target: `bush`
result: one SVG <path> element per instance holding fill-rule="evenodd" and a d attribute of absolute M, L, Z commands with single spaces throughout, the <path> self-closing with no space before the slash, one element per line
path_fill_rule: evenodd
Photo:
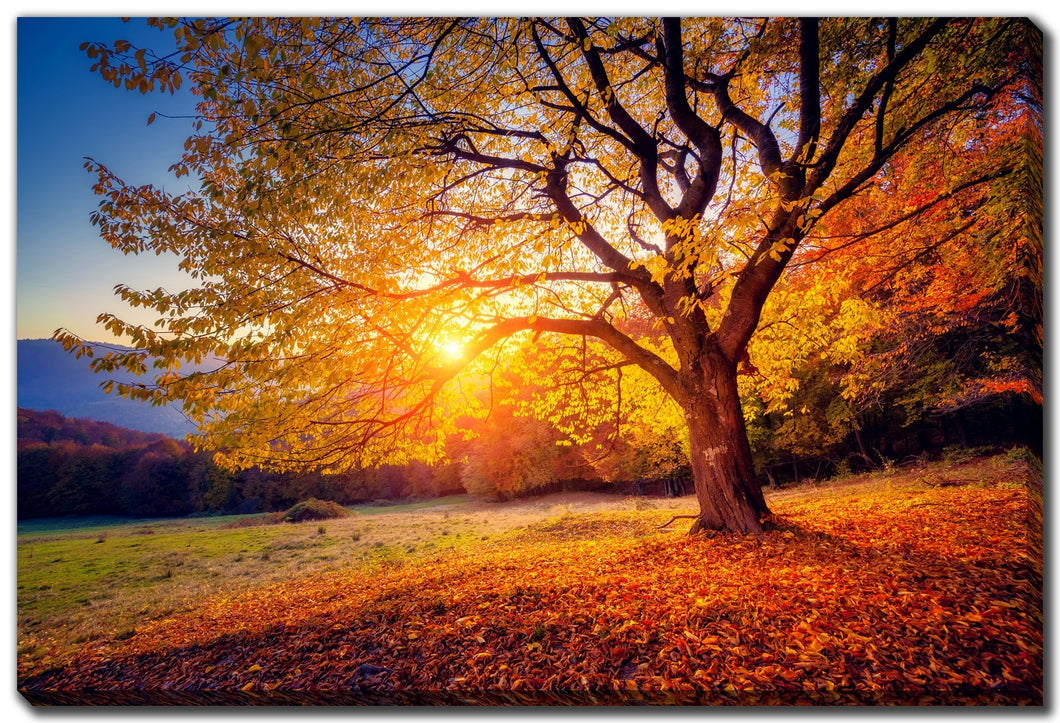
<path fill-rule="evenodd" d="M 1004 467 L 1014 466 L 1024 464 L 1032 465 L 1036 462 L 1034 454 L 1027 446 L 1018 446 L 1009 449 L 1002 454 L 995 457 L 995 466 Z"/>
<path fill-rule="evenodd" d="M 332 501 L 323 501 L 312 497 L 296 504 L 280 515 L 283 522 L 299 522 L 347 517 L 350 513 L 344 507 Z"/>
<path fill-rule="evenodd" d="M 944 448 L 941 453 L 941 457 L 942 461 L 948 464 L 955 465 L 962 464 L 970 461 L 976 458 L 990 453 L 989 448 L 981 447 L 975 447 L 967 448 L 954 445 L 951 445 Z"/>
<path fill-rule="evenodd" d="M 314 498 L 310 498 L 296 504 L 285 511 L 245 517 L 219 525 L 220 529 L 234 529 L 268 525 L 275 525 L 287 522 L 298 522 L 340 518 L 349 516 L 349 510 L 332 501 L 323 501 Z"/>

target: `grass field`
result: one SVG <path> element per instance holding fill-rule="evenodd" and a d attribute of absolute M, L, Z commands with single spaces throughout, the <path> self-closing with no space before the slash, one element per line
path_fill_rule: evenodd
<path fill-rule="evenodd" d="M 165 520 L 122 520 L 102 518 L 33 520 L 18 525 L 18 617 L 20 670 L 31 670 L 66 656 L 83 643 L 130 637 L 141 624 L 190 609 L 206 597 L 233 594 L 302 575 L 352 569 L 366 572 L 407 561 L 427 558 L 445 550 L 475 547 L 519 527 L 580 512 L 639 507 L 682 508 L 694 503 L 690 500 L 627 501 L 613 495 L 557 495 L 506 504 L 475 502 L 465 495 L 403 505 L 353 507 L 351 517 L 320 522 L 232 528 L 239 516 Z"/>
<path fill-rule="evenodd" d="M 778 519 L 775 529 L 755 538 L 724 534 L 687 537 L 681 529 L 656 529 L 674 514 L 694 511 L 694 499 L 633 499 L 584 493 L 495 505 L 454 497 L 426 505 L 362 508 L 341 520 L 238 528 L 231 518 L 20 525 L 18 541 L 18 669 L 23 691 L 55 703 L 56 691 L 198 691 L 201 697 L 176 702 L 218 702 L 202 692 L 251 696 L 234 702 L 276 702 L 294 690 L 325 695 L 312 701 L 355 702 L 416 702 L 415 694 L 472 696 L 477 702 L 628 702 L 628 695 L 655 702 L 893 702 L 889 696 L 928 702 L 1041 702 L 1041 685 L 1040 498 L 1026 489 L 1027 464 L 1013 454 L 954 465 L 935 464 L 783 489 L 767 497 Z"/>

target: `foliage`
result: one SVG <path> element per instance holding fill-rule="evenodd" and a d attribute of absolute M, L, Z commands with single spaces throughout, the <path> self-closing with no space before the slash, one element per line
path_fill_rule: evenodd
<path fill-rule="evenodd" d="M 956 121 L 923 137 L 917 153 L 894 157 L 853 199 L 818 220 L 766 303 L 758 333 L 749 346 L 748 374 L 741 378 L 741 392 L 757 462 L 768 469 L 784 460 L 814 458 L 832 461 L 847 456 L 860 466 L 877 464 L 882 449 L 912 432 L 918 441 L 904 453 L 915 454 L 950 443 L 953 430 L 961 444 L 969 444 L 971 418 L 999 417 L 998 431 L 1021 426 L 1020 417 L 1040 418 L 1040 406 L 1042 263 L 1040 198 L 1042 125 L 1037 40 L 1032 32 L 1025 40 L 1032 51 L 1013 63 L 1019 78 L 996 98 L 1005 120 L 985 128 L 979 115 Z M 1024 441 L 1035 433 L 1033 420 L 1014 437 L 1003 432 L 1004 441 Z"/>
<path fill-rule="evenodd" d="M 502 499 L 525 495 L 538 488 L 546 487 L 556 482 L 555 469 L 559 451 L 549 425 L 533 420 L 520 420 L 519 426 L 492 423 L 473 441 L 462 467 L 461 482 L 468 493 L 478 496 L 498 496 Z"/>
<path fill-rule="evenodd" d="M 686 536 L 654 530 L 670 512 L 656 511 L 572 514 L 515 531 L 503 539 L 397 565 L 298 577 L 244 593 L 202 599 L 189 611 L 142 623 L 127 639 L 89 645 L 75 655 L 27 668 L 20 657 L 19 690 L 35 701 L 134 703 L 438 703 L 977 704 L 1043 704 L 1042 549 L 1030 544 L 1041 524 L 1026 488 L 1027 467 L 1012 469 L 982 461 L 956 469 L 933 468 L 956 484 L 928 488 L 908 475 L 865 477 L 845 486 L 783 493 L 772 499 L 777 527 L 756 538 L 726 533 Z"/>
<path fill-rule="evenodd" d="M 688 458 L 687 444 L 680 434 L 672 431 L 662 433 L 645 430 L 635 437 L 619 439 L 604 458 L 597 463 L 597 468 L 606 480 L 615 483 L 633 480 L 632 490 L 643 493 L 653 483 L 658 483 L 663 488 L 655 494 L 682 495 L 690 491 L 684 483 L 691 478 L 691 469 Z"/>
<path fill-rule="evenodd" d="M 100 445 L 81 446 L 68 442 L 52 444 L 31 443 L 22 445 L 17 454 L 18 514 L 20 518 L 48 516 L 115 514 L 165 516 L 187 514 L 191 509 L 190 471 L 187 464 L 194 457 L 169 440 L 144 446 L 117 449 Z"/>
<path fill-rule="evenodd" d="M 961 411 L 996 403 L 1000 397 L 1021 395 L 1026 403 L 1040 405 L 1042 262 L 1040 199 L 1042 127 L 1040 85 L 1033 34 L 1026 38 L 1033 51 L 1021 59 L 1020 78 L 997 97 L 1008 121 L 985 129 L 973 119 L 950 124 L 924 139 L 925 152 L 893 160 L 859 197 L 822 221 L 792 279 L 805 278 L 800 285 L 811 291 L 815 285 L 841 288 L 838 297 L 868 310 L 861 328 L 832 341 L 825 353 L 832 364 L 840 364 L 837 388 L 856 416 L 873 407 L 896 408 L 906 426 L 928 417 L 955 419 Z M 835 349 L 841 346 L 855 351 L 836 358 Z"/>
<path fill-rule="evenodd" d="M 705 527 L 758 531 L 767 508 L 756 483 L 735 377 L 771 292 L 818 224 L 840 214 L 895 169 L 917 170 L 927 157 L 945 165 L 964 148 L 937 140 L 952 128 L 993 136 L 1019 122 L 1022 106 L 1009 91 L 1025 77 L 1029 23 L 1008 19 L 590 19 L 198 18 L 149 21 L 172 34 L 178 51 L 164 57 L 122 41 L 82 46 L 104 80 L 142 93 L 188 87 L 200 98 L 192 134 L 171 171 L 195 182 L 186 192 L 128 184 L 96 159 L 87 162 L 102 201 L 93 219 L 105 241 L 124 253 L 176 253 L 198 287 L 179 291 L 117 288 L 124 302 L 156 312 L 156 326 L 130 324 L 109 313 L 99 317 L 105 328 L 134 342 L 136 350 L 94 357 L 93 368 L 152 374 L 152 383 L 115 385 L 120 393 L 155 403 L 180 402 L 200 426 L 198 443 L 220 449 L 231 466 L 313 467 L 328 471 L 440 459 L 457 416 L 482 412 L 453 379 L 485 374 L 502 363 L 508 348 L 554 336 L 597 339 L 621 365 L 636 367 L 682 410 Z M 948 187 L 898 185 L 885 224 L 906 204 L 947 197 Z M 216 356 L 225 362 L 212 372 L 179 374 L 178 367 Z M 55 336 L 77 354 L 94 352 L 69 332 Z M 998 145 L 1006 166 L 1019 148 Z"/>

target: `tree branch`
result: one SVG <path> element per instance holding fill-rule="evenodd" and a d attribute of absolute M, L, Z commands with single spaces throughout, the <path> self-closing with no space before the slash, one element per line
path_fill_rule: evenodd
<path fill-rule="evenodd" d="M 706 87 L 713 94 L 724 119 L 732 123 L 748 138 L 752 141 L 758 150 L 760 166 L 764 175 L 773 182 L 777 183 L 775 174 L 781 172 L 782 158 L 778 141 L 769 127 L 749 115 L 733 103 L 728 93 L 728 77 L 718 78 L 716 83 Z"/>
<path fill-rule="evenodd" d="M 656 141 L 628 112 L 620 103 L 599 54 L 581 21 L 571 17 L 566 23 L 580 43 L 582 53 L 597 91 L 604 100 L 611 120 L 621 129 L 632 142 L 632 150 L 639 160 L 641 181 L 646 203 L 660 221 L 672 219 L 675 213 L 662 196 L 658 183 L 658 149 Z"/>
<path fill-rule="evenodd" d="M 820 97 L 819 20 L 815 18 L 799 18 L 800 36 L 799 56 L 800 60 L 800 124 L 799 135 L 796 147 L 796 158 L 805 163 L 809 163 L 815 154 L 821 123 Z"/>
<path fill-rule="evenodd" d="M 680 401 L 684 393 L 676 370 L 660 357 L 637 343 L 601 318 L 583 319 L 560 319 L 537 317 L 515 317 L 499 321 L 465 346 L 466 358 L 438 370 L 435 379 L 435 385 L 438 389 L 457 374 L 471 360 L 500 341 L 522 331 L 593 337 L 601 340 L 654 377 L 674 399 Z"/>
<path fill-rule="evenodd" d="M 668 109 L 677 126 L 696 146 L 699 152 L 699 174 L 685 189 L 681 202 L 676 210 L 678 216 L 689 219 L 702 212 L 713 196 L 720 176 L 722 152 L 720 132 L 693 112 L 688 103 L 686 95 L 686 79 L 684 68 L 681 27 L 679 18 L 664 18 L 664 36 L 660 39 L 661 51 L 665 58 L 665 95 Z M 684 160 L 680 156 L 678 164 Z"/>
<path fill-rule="evenodd" d="M 849 240 L 838 245 L 824 248 L 815 256 L 789 265 L 793 268 L 804 266 L 819 262 L 826 256 L 858 243 L 875 235 L 885 232 L 922 215 L 939 204 L 959 194 L 960 192 L 984 183 L 989 183 L 1009 175 L 1015 171 L 1012 167 L 1002 167 L 991 172 L 960 184 L 952 189 L 881 225 L 860 233 L 816 238 L 848 238 Z"/>
<path fill-rule="evenodd" d="M 936 19 L 920 34 L 898 52 L 892 61 L 870 78 L 859 95 L 843 114 L 821 155 L 808 184 L 809 188 L 818 188 L 829 177 L 850 134 L 872 104 L 873 98 L 924 50 L 933 38 L 937 36 L 945 27 L 948 21 L 944 19 Z"/>
<path fill-rule="evenodd" d="M 820 202 L 817 207 L 823 214 L 855 193 L 860 186 L 869 180 L 903 147 L 922 129 L 934 121 L 952 112 L 963 108 L 966 102 L 976 95 L 982 93 L 993 95 L 996 91 L 984 86 L 974 85 L 956 98 L 920 118 L 907 129 L 900 129 L 890 143 L 879 151 L 863 168 L 848 179 L 842 186 Z"/>

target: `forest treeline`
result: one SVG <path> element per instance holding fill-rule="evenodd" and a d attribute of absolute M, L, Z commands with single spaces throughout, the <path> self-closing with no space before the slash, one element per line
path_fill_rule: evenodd
<path fill-rule="evenodd" d="M 515 416 L 507 405 L 489 420 L 468 423 L 479 436 L 455 443 L 451 462 L 435 465 L 416 462 L 327 475 L 316 471 L 280 474 L 253 468 L 231 472 L 214 463 L 212 453 L 196 450 L 165 435 L 143 433 L 92 420 L 66 418 L 57 413 L 18 409 L 17 489 L 19 518 L 95 515 L 166 517 L 222 513 L 251 513 L 281 510 L 309 496 L 347 504 L 429 498 L 465 492 L 486 499 L 506 499 L 560 491 L 598 490 L 630 495 L 680 495 L 692 492 L 691 468 L 681 440 L 649 432 L 610 443 L 606 456 L 599 457 L 601 444 L 573 444 L 549 422 Z M 784 419 L 764 415 L 750 430 L 762 485 L 778 485 L 903 462 L 952 450 L 1025 444 L 1041 454 L 1041 407 L 1013 392 L 1002 392 L 949 412 L 924 413 L 911 420 L 902 414 L 903 405 L 895 404 L 865 416 L 864 425 L 837 440 L 827 440 L 827 408 L 819 410 L 819 424 L 806 412 L 802 429 L 783 433 Z M 807 389 L 822 389 L 820 380 Z"/>
<path fill-rule="evenodd" d="M 436 497 L 467 491 L 487 497 L 503 497 L 567 489 L 599 488 L 603 483 L 576 451 L 554 455 L 555 445 L 539 424 L 522 425 L 526 435 L 512 434 L 501 444 L 495 437 L 465 446 L 467 463 L 430 466 L 419 462 L 324 475 L 317 471 L 281 474 L 253 468 L 230 472 L 214 463 L 212 453 L 192 450 L 189 445 L 160 434 L 144 433 L 93 420 L 67 418 L 55 412 L 18 409 L 17 485 L 19 519 L 66 516 L 117 515 L 136 517 L 166 517 L 216 513 L 253 513 L 285 509 L 300 500 L 312 497 L 348 504 Z M 491 475 L 499 475 L 509 482 L 498 487 L 484 481 Z"/>
<path fill-rule="evenodd" d="M 169 517 L 208 513 L 249 513 L 284 509 L 300 499 L 313 496 L 348 504 L 365 501 L 445 494 L 452 491 L 451 484 L 425 467 L 385 468 L 337 478 L 313 472 L 281 475 L 253 468 L 232 473 L 214 464 L 212 453 L 192 450 L 187 444 L 163 435 L 127 430 L 105 422 L 66 418 L 56 413 L 18 409 L 17 481 L 19 518 L 94 515 L 118 515 L 134 517 Z"/>

